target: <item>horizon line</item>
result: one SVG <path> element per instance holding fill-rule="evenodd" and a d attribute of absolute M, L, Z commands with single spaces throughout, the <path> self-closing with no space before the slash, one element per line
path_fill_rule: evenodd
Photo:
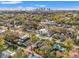
<path fill-rule="evenodd" d="M 37 9 L 42 8 L 47 8 L 51 10 L 79 10 L 79 7 L 75 8 L 77 7 L 73 8 L 54 8 L 42 7 L 24 7 L 26 8 L 22 7 L 18 7 L 12 8 L 8 8 L 4 7 L 6 8 L 0 8 L 0 10 L 31 10 L 35 9 L 39 8 Z"/>

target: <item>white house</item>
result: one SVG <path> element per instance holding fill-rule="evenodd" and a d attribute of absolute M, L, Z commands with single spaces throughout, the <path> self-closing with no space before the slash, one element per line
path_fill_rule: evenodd
<path fill-rule="evenodd" d="M 4 29 L 0 29 L 0 34 L 4 33 L 6 31 Z"/>
<path fill-rule="evenodd" d="M 79 39 L 79 35 L 78 34 L 76 39 Z"/>
<path fill-rule="evenodd" d="M 48 32 L 48 30 L 46 29 L 40 29 L 39 32 L 39 34 L 47 34 Z"/>
<path fill-rule="evenodd" d="M 3 51 L 1 55 L 1 58 L 9 58 L 13 56 L 16 52 L 12 52 L 8 50 L 7 51 Z"/>

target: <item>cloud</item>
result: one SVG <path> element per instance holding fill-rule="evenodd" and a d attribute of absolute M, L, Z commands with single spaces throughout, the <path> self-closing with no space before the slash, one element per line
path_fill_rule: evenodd
<path fill-rule="evenodd" d="M 39 5 L 34 5 L 37 7 L 46 7 L 46 5 L 41 5 L 43 4 Z"/>
<path fill-rule="evenodd" d="M 23 3 L 21 1 L 1 1 L 0 4 L 14 4 Z"/>

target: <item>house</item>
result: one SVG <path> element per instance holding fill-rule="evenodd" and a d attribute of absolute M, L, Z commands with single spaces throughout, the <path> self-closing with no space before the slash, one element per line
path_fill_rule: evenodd
<path fill-rule="evenodd" d="M 67 49 L 63 47 L 59 44 L 55 44 L 54 43 L 53 48 L 55 51 L 61 51 L 63 52 Z"/>
<path fill-rule="evenodd" d="M 4 33 L 6 31 L 4 29 L 0 29 L 0 34 Z"/>
<path fill-rule="evenodd" d="M 59 51 L 64 52 L 66 49 L 67 48 L 61 47 L 59 50 Z"/>
<path fill-rule="evenodd" d="M 44 50 L 48 48 L 47 46 L 42 46 L 38 49 L 43 50 Z"/>
<path fill-rule="evenodd" d="M 52 38 L 52 35 L 56 33 L 54 30 L 45 30 L 47 31 L 43 32 L 38 36 L 37 37 L 41 38 L 39 39 L 50 40 L 51 42 Z"/>
<path fill-rule="evenodd" d="M 39 32 L 39 34 L 44 35 L 48 33 L 48 30 L 46 29 L 40 29 Z"/>
<path fill-rule="evenodd" d="M 77 39 L 79 39 L 79 33 L 76 38 Z"/>
<path fill-rule="evenodd" d="M 26 42 L 22 43 L 22 44 L 26 46 L 30 46 L 32 42 L 30 41 L 32 40 L 27 40 Z"/>
<path fill-rule="evenodd" d="M 38 58 L 38 56 L 34 54 L 32 54 L 28 56 L 30 57 L 28 58 Z"/>
<path fill-rule="evenodd" d="M 30 58 L 41 58 L 43 57 L 38 54 L 34 52 L 32 53 L 27 57 Z"/>
<path fill-rule="evenodd" d="M 69 51 L 69 58 L 78 58 L 79 56 L 79 54 L 77 50 L 75 49 L 77 48 L 71 48 L 73 49 Z"/>
<path fill-rule="evenodd" d="M 39 38 L 41 39 L 39 40 L 50 40 L 51 41 L 52 40 L 52 36 L 55 32 L 52 30 L 45 29 L 41 29 L 35 33 L 37 33 L 36 37 L 37 36 Z"/>
<path fill-rule="evenodd" d="M 23 43 L 30 39 L 29 36 L 25 35 L 23 35 L 19 36 L 19 39 L 20 37 L 19 42 Z"/>
<path fill-rule="evenodd" d="M 2 58 L 7 58 L 11 57 L 11 53 L 7 51 L 3 51 L 1 57 Z"/>
<path fill-rule="evenodd" d="M 64 25 L 64 28 L 70 28 L 72 26 L 68 25 Z"/>
<path fill-rule="evenodd" d="M 61 41 L 64 41 L 65 39 L 64 35 L 65 34 L 61 33 L 60 36 L 59 36 Z"/>
<path fill-rule="evenodd" d="M 43 44 L 43 42 L 41 41 L 39 41 L 35 43 L 35 47 L 38 48 L 40 48 Z"/>
<path fill-rule="evenodd" d="M 11 58 L 15 53 L 16 52 L 12 52 L 8 50 L 7 51 L 3 51 L 1 55 L 1 58 Z"/>
<path fill-rule="evenodd" d="M 62 47 L 58 44 L 54 44 L 52 48 L 55 50 L 58 50 Z"/>
<path fill-rule="evenodd" d="M 43 50 L 47 49 L 48 47 L 46 44 L 41 41 L 37 41 L 39 42 L 36 42 L 34 48 L 38 49 Z"/>
<path fill-rule="evenodd" d="M 74 33 L 70 32 L 66 34 L 68 35 L 67 36 L 68 38 L 72 38 L 73 34 Z"/>
<path fill-rule="evenodd" d="M 56 31 L 52 30 L 48 30 L 48 36 L 50 37 L 56 33 Z"/>
<path fill-rule="evenodd" d="M 57 23 L 54 21 L 43 21 L 39 23 L 45 25 L 57 26 Z"/>
<path fill-rule="evenodd" d="M 61 58 L 63 57 L 64 53 L 60 51 L 56 51 L 56 57 Z"/>
<path fill-rule="evenodd" d="M 16 30 L 21 29 L 22 29 L 22 26 L 17 25 L 19 26 L 15 25 L 15 29 L 18 29 Z"/>
<path fill-rule="evenodd" d="M 20 35 L 19 38 L 18 45 L 23 46 L 21 47 L 26 47 L 30 45 L 32 43 L 29 36 L 27 35 Z"/>
<path fill-rule="evenodd" d="M 57 23 L 54 21 L 48 21 L 47 24 L 53 26 L 57 26 Z"/>

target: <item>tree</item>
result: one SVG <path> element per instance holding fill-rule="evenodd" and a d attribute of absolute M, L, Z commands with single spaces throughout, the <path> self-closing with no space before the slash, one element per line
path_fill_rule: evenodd
<path fill-rule="evenodd" d="M 15 58 L 22 58 L 27 54 L 25 54 L 23 49 L 20 49 L 16 51 L 16 54 L 12 57 Z"/>
<path fill-rule="evenodd" d="M 56 58 L 56 53 L 57 52 L 54 51 L 50 52 L 50 55 L 48 55 L 52 58 Z"/>
<path fill-rule="evenodd" d="M 63 42 L 64 46 L 65 46 L 70 49 L 74 46 L 74 41 L 70 38 L 68 38 Z"/>
<path fill-rule="evenodd" d="M 18 39 L 18 34 L 14 32 L 13 32 L 10 30 L 8 30 L 5 34 L 5 40 L 11 41 L 15 43 L 17 43 Z"/>
<path fill-rule="evenodd" d="M 38 41 L 40 39 L 38 38 L 34 35 L 32 35 L 31 38 L 32 42 L 34 43 Z"/>
<path fill-rule="evenodd" d="M 69 51 L 67 50 L 65 50 L 64 54 L 64 58 L 67 58 L 69 55 Z"/>
<path fill-rule="evenodd" d="M 0 50 L 2 50 L 6 47 L 4 47 L 5 41 L 1 36 L 0 39 Z"/>

